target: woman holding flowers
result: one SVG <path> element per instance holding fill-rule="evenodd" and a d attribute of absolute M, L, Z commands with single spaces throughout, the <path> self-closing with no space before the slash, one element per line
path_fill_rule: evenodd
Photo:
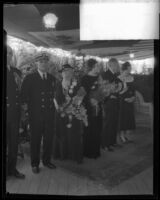
<path fill-rule="evenodd" d="M 56 138 L 55 143 L 54 156 L 55 158 L 68 159 L 77 161 L 77 163 L 82 163 L 83 159 L 83 143 L 82 139 L 83 127 L 84 125 L 87 126 L 87 119 L 86 112 L 84 108 L 81 103 L 82 103 L 83 98 L 85 95 L 85 91 L 81 88 L 79 80 L 75 75 L 73 68 L 69 65 L 67 64 L 65 65 L 64 65 L 61 71 L 62 73 L 62 78 L 61 85 L 59 82 L 57 85 L 56 96 L 55 101 L 57 109 L 56 132 Z"/>
<path fill-rule="evenodd" d="M 120 76 L 119 77 L 123 82 L 125 87 L 124 88 L 121 92 L 120 95 L 120 108 L 119 119 L 119 123 L 120 139 L 121 139 L 123 143 L 131 140 L 131 132 L 136 128 L 135 123 L 134 108 L 135 94 L 134 79 L 132 75 L 131 74 L 131 65 L 129 62 L 125 62 L 122 66 L 122 72 Z"/>
<path fill-rule="evenodd" d="M 99 79 L 99 75 L 100 69 L 95 59 L 89 59 L 87 63 L 88 69 L 88 74 L 83 77 L 81 83 L 87 94 L 84 98 L 83 103 L 85 107 L 87 110 L 88 122 L 88 126 L 84 128 L 84 140 L 83 138 L 84 144 L 84 156 L 95 159 L 99 157 L 100 155 L 100 143 L 102 124 L 102 112 L 101 105 L 98 100 L 94 95 L 94 92 L 98 90 Z"/>
<path fill-rule="evenodd" d="M 119 104 L 119 93 L 123 88 L 123 84 L 121 80 L 117 77 L 117 75 L 119 72 L 120 68 L 118 60 L 114 58 L 111 58 L 108 62 L 108 70 L 102 74 L 103 79 L 105 79 L 108 83 L 113 84 L 115 84 L 115 87 L 108 97 L 105 100 L 103 105 L 104 109 L 104 122 L 102 134 L 102 147 L 104 150 L 113 151 L 114 151 L 114 147 L 118 146 L 117 142 L 118 124 Z"/>

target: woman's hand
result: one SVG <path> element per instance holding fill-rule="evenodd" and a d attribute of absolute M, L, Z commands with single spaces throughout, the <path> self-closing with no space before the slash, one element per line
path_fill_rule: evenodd
<path fill-rule="evenodd" d="M 28 109 L 28 108 L 27 104 L 24 104 L 21 106 L 24 111 L 27 111 Z"/>
<path fill-rule="evenodd" d="M 118 93 L 121 94 L 125 93 L 128 89 L 128 87 L 126 85 L 123 90 L 120 92 Z"/>
<path fill-rule="evenodd" d="M 117 97 L 113 95 L 111 95 L 110 98 L 113 99 L 117 99 Z"/>
<path fill-rule="evenodd" d="M 76 95 L 73 99 L 73 104 L 78 105 L 80 105 L 83 99 L 83 97 L 77 96 Z"/>
<path fill-rule="evenodd" d="M 77 91 L 77 96 L 83 96 L 83 98 L 86 94 L 86 92 L 84 88 L 83 87 L 79 87 L 81 88 Z"/>
<path fill-rule="evenodd" d="M 135 100 L 135 96 L 131 97 L 131 102 L 134 102 Z"/>
<path fill-rule="evenodd" d="M 98 101 L 92 98 L 91 97 L 90 101 L 93 106 L 97 106 L 98 105 Z"/>
<path fill-rule="evenodd" d="M 125 98 L 124 100 L 129 103 L 130 101 L 130 99 L 129 98 Z"/>
<path fill-rule="evenodd" d="M 135 98 L 136 97 L 133 97 L 129 98 L 125 98 L 124 100 L 129 103 L 130 103 L 134 102 Z"/>

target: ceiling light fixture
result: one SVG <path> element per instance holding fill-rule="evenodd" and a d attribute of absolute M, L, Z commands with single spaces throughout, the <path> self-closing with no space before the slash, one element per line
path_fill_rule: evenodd
<path fill-rule="evenodd" d="M 58 18 L 55 14 L 51 13 L 47 13 L 47 14 L 43 16 L 43 21 L 45 28 L 50 29 L 55 29 L 56 27 L 57 21 L 58 23 Z"/>
<path fill-rule="evenodd" d="M 130 58 L 134 58 L 135 57 L 134 53 L 131 53 L 129 54 Z"/>

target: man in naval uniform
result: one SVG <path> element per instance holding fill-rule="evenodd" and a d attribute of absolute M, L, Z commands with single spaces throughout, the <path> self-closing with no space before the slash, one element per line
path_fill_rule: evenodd
<path fill-rule="evenodd" d="M 7 176 L 14 176 L 17 178 L 21 178 L 21 179 L 25 178 L 25 175 L 19 172 L 16 168 L 18 149 L 18 137 L 19 133 L 20 113 L 20 86 L 18 82 L 19 80 L 18 69 L 15 68 L 11 66 L 12 64 L 13 51 L 11 47 L 7 46 L 7 91 L 6 96 L 7 122 L 6 126 L 7 125 L 6 129 L 7 133 L 7 151 L 8 149 L 7 156 Z"/>
<path fill-rule="evenodd" d="M 44 53 L 39 53 L 36 57 L 37 67 L 37 71 L 31 74 L 27 75 L 22 84 L 22 102 L 27 104 L 28 108 L 29 120 L 31 131 L 31 164 L 33 173 L 39 173 L 40 156 L 41 140 L 43 135 L 43 152 L 42 159 L 43 165 L 51 169 L 55 169 L 56 167 L 51 161 L 52 148 L 52 144 L 54 132 L 54 121 L 55 111 L 54 102 L 55 80 L 53 76 L 47 73 L 48 69 L 48 63 L 49 57 Z"/>
<path fill-rule="evenodd" d="M 107 80 L 109 84 L 110 83 L 115 83 L 118 85 L 120 84 L 121 87 L 119 91 L 111 94 L 108 98 L 107 96 L 105 103 L 104 101 L 104 111 L 105 115 L 104 120 L 104 124 L 102 136 L 102 146 L 105 150 L 106 146 L 109 151 L 114 151 L 114 146 L 118 146 L 117 142 L 118 124 L 118 109 L 119 103 L 118 92 L 122 90 L 123 86 L 121 81 L 117 78 L 118 72 L 119 74 L 120 69 L 118 61 L 114 58 L 111 58 L 108 62 L 108 70 L 102 74 L 103 79 Z"/>

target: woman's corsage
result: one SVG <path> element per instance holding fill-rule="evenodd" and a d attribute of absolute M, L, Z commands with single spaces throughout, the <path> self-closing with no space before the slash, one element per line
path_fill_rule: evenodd
<path fill-rule="evenodd" d="M 76 93 L 77 94 L 71 97 L 69 94 L 66 94 L 66 100 L 64 104 L 63 104 L 59 110 L 60 112 L 61 117 L 67 117 L 68 119 L 67 129 L 72 127 L 72 123 L 73 117 L 83 122 L 85 126 L 88 126 L 87 113 L 87 112 L 83 105 L 82 104 L 83 99 L 86 94 L 86 93 L 83 87 L 80 87 Z M 76 85 L 77 87 L 77 82 L 75 81 L 74 80 L 69 88 L 69 90 L 73 89 Z"/>

